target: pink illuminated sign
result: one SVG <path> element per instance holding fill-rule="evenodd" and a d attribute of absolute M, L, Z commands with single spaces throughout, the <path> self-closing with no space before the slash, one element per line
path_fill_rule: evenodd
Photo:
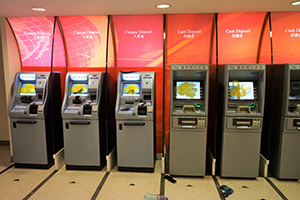
<path fill-rule="evenodd" d="M 163 15 L 129 15 L 127 16 L 113 16 L 114 28 L 115 28 L 117 45 L 117 65 L 120 67 L 155 67 L 162 66 L 163 58 Z"/>
<path fill-rule="evenodd" d="M 54 21 L 54 17 L 23 17 L 19 18 L 7 18 L 15 34 L 18 44 L 20 52 L 22 66 L 28 66 L 51 67 L 51 56 L 52 44 Z"/>
<path fill-rule="evenodd" d="M 68 59 L 69 67 L 104 67 L 106 63 L 107 24 L 108 20 L 107 16 L 72 16 L 68 17 L 58 17 L 62 25 L 63 32 L 65 37 L 68 55 L 67 54 Z"/>

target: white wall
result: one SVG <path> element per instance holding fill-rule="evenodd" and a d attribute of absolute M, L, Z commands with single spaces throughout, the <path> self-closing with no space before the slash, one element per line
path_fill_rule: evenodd
<path fill-rule="evenodd" d="M 15 38 L 11 29 L 5 17 L 0 17 L 0 141 L 10 141 L 10 130 L 8 112 L 8 107 L 10 102 L 11 96 L 11 87 L 14 80 L 14 76 L 16 72 L 20 71 L 21 67 L 20 58 L 18 47 Z"/>

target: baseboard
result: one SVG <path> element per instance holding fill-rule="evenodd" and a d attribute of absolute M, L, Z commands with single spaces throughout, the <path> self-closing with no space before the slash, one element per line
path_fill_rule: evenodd
<path fill-rule="evenodd" d="M 55 154 L 53 156 L 55 168 L 55 170 L 59 170 L 65 163 L 64 154 L 64 148 L 63 148 Z"/>
<path fill-rule="evenodd" d="M 261 153 L 260 156 L 260 163 L 259 172 L 262 176 L 263 174 L 263 177 L 268 177 L 268 170 L 269 160 L 267 160 Z"/>
<path fill-rule="evenodd" d="M 216 168 L 216 160 L 213 156 L 209 148 L 207 148 L 208 152 L 207 158 L 208 162 L 207 164 L 211 170 L 211 175 L 214 176 L 215 176 Z"/>
<path fill-rule="evenodd" d="M 107 167 L 106 167 L 108 172 L 109 172 L 115 167 L 117 162 L 116 147 L 114 147 L 114 148 L 109 155 L 106 156 L 106 159 Z"/>

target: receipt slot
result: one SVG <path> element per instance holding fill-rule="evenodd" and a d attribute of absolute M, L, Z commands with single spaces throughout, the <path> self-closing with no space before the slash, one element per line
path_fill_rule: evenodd
<path fill-rule="evenodd" d="M 15 76 L 15 78 L 13 86 L 12 99 L 9 106 L 9 112 L 11 132 L 13 155 L 13 160 L 16 167 L 41 168 L 49 168 L 54 164 L 53 155 L 63 148 L 63 135 L 61 114 L 60 112 L 61 106 L 60 73 L 40 72 L 18 72 Z"/>
<path fill-rule="evenodd" d="M 131 171 L 150 172 L 154 172 L 155 160 L 155 72 L 119 72 L 117 89 L 116 114 L 117 138 L 117 163 L 119 171 Z"/>
<path fill-rule="evenodd" d="M 238 65 L 232 64 L 232 65 L 219 66 L 218 72 L 219 92 L 222 109 L 221 124 L 217 127 L 221 128 L 218 133 L 221 138 L 221 142 L 220 175 L 223 177 L 237 177 L 254 178 L 258 177 L 259 173 L 260 147 L 263 118 L 265 86 L 265 64 L 252 64 Z"/>
<path fill-rule="evenodd" d="M 105 105 L 103 96 L 104 80 L 104 73 L 100 72 L 69 72 L 66 76 L 65 92 L 62 109 L 63 124 L 64 136 L 65 156 L 66 170 L 101 170 L 105 164 L 106 130 Z"/>
<path fill-rule="evenodd" d="M 287 65 L 274 66 L 273 69 L 272 98 L 272 113 L 270 130 L 270 160 L 269 169 L 272 174 L 280 179 L 300 179 L 300 64 L 285 64 Z"/>
<path fill-rule="evenodd" d="M 209 66 L 206 64 L 199 65 L 185 64 L 172 64 L 170 67 L 171 71 L 170 86 L 170 92 L 171 96 L 170 101 L 170 139 L 169 162 L 169 172 L 171 175 L 190 176 L 205 176 L 206 154 L 207 122 L 208 106 L 209 71 Z"/>

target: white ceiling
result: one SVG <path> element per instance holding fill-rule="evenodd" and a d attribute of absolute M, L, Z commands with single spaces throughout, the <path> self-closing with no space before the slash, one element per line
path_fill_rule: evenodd
<path fill-rule="evenodd" d="M 290 3 L 294 0 L 213 0 L 0 0 L 0 16 L 9 17 L 41 16 L 53 16 L 88 15 L 109 15 L 132 14 L 159 14 L 182 13 L 210 13 L 233 12 L 261 12 L 274 11 L 272 12 L 281 11 L 300 11 L 300 6 L 291 6 Z M 171 5 L 170 9 L 158 9 L 154 6 L 161 3 L 167 3 Z M 30 7 L 43 7 L 48 10 L 45 12 L 37 12 L 31 11 Z"/>

